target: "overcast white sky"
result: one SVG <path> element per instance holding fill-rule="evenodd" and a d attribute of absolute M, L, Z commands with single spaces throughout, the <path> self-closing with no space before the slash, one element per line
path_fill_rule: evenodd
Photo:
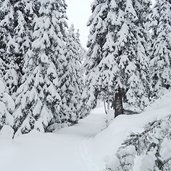
<path fill-rule="evenodd" d="M 93 1 L 94 0 L 66 0 L 66 2 L 68 6 L 67 11 L 67 15 L 69 19 L 69 25 L 72 24 L 74 24 L 75 28 L 80 30 L 80 36 L 81 42 L 84 48 L 85 47 L 86 47 L 87 40 L 89 32 L 89 28 L 86 25 L 89 18 L 91 14 L 91 10 L 90 6 Z"/>
<path fill-rule="evenodd" d="M 83 46 L 84 47 L 86 47 L 87 40 L 89 32 L 89 28 L 86 25 L 89 18 L 91 14 L 91 10 L 90 6 L 93 1 L 94 0 L 66 0 L 66 2 L 68 6 L 67 10 L 67 14 L 69 19 L 69 25 L 72 24 L 74 24 L 75 28 L 80 30 L 80 39 Z M 153 0 L 152 0 L 153 2 L 155 1 Z"/>

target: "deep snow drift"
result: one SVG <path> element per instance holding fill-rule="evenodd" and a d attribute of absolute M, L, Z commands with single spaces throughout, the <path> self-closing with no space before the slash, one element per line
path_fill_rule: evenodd
<path fill-rule="evenodd" d="M 0 171 L 48 171 L 52 170 L 57 171 L 103 171 L 108 161 L 116 152 L 118 148 L 131 132 L 141 132 L 144 126 L 149 122 L 159 119 L 163 118 L 171 113 L 171 92 L 166 95 L 147 108 L 146 111 L 141 114 L 135 115 L 124 115 L 120 116 L 115 119 L 110 123 L 109 127 L 105 128 L 106 126 L 106 117 L 104 110 L 102 106 L 98 106 L 87 118 L 82 120 L 76 125 L 72 127 L 59 130 L 52 134 L 43 134 L 33 131 L 27 135 L 17 137 L 13 140 L 9 139 L 8 137 L 0 136 Z"/>

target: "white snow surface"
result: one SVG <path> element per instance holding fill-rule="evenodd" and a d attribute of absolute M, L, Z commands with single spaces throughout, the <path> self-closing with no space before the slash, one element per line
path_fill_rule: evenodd
<path fill-rule="evenodd" d="M 132 115 L 124 115 L 120 116 L 113 120 L 107 128 L 105 128 L 106 122 L 105 123 L 106 117 L 102 105 L 98 106 L 88 117 L 82 120 L 76 125 L 72 127 L 62 129 L 54 133 L 44 134 L 40 133 L 36 131 L 32 131 L 30 134 L 19 136 L 13 140 L 0 135 L 0 171 L 72 171 L 103 171 L 108 160 L 114 155 L 118 148 L 131 132 L 141 132 L 143 128 L 148 122 L 163 118 L 171 113 L 171 91 L 164 96 L 149 107 L 142 114 Z"/>

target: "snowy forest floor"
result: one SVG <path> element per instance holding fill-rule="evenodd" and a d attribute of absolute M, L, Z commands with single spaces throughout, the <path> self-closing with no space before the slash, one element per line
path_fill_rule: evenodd
<path fill-rule="evenodd" d="M 82 120 L 76 125 L 72 127 L 62 129 L 54 133 L 48 134 L 43 134 L 33 131 L 27 135 L 17 137 L 13 140 L 0 136 L 0 171 L 70 171 L 102 171 L 105 167 L 106 162 L 114 155 L 118 148 L 131 132 L 142 132 L 145 125 L 149 122 L 160 119 L 171 114 L 171 91 L 164 96 L 149 107 L 143 113 L 136 115 L 122 115 L 111 121 L 110 125 L 105 130 L 106 120 L 106 116 L 103 107 L 100 105 L 86 118 Z"/>

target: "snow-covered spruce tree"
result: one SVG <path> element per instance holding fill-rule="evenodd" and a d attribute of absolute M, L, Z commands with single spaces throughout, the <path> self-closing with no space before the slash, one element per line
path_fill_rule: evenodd
<path fill-rule="evenodd" d="M 113 0 L 106 2 L 103 6 L 104 13 L 102 20 L 103 24 L 96 22 L 95 27 L 93 21 L 90 25 L 92 32 L 90 32 L 89 48 L 88 57 L 89 62 L 91 58 L 92 68 L 87 68 L 91 71 L 88 72 L 88 80 L 90 83 L 92 89 L 98 89 L 95 91 L 99 93 L 103 92 L 107 96 L 111 96 L 114 100 L 114 106 L 116 115 L 123 113 L 123 99 L 130 105 L 135 107 L 135 108 L 139 107 L 141 110 L 145 106 L 148 99 L 148 85 L 149 85 L 147 77 L 148 72 L 148 64 L 146 48 L 146 33 L 144 30 L 145 16 L 150 4 L 149 1 L 137 1 L 129 0 L 120 2 Z M 102 37 L 103 43 L 101 48 L 94 47 L 94 43 L 98 44 L 99 33 L 94 28 L 94 26 L 98 31 L 98 27 L 103 25 L 105 32 Z M 100 58 L 94 58 L 98 56 L 92 52 L 101 51 Z"/>
<path fill-rule="evenodd" d="M 85 97 L 83 91 L 84 93 L 85 87 L 85 74 L 84 61 L 86 58 L 86 51 L 83 47 L 80 41 L 80 34 L 78 29 L 75 36 L 75 41 L 77 49 L 77 60 L 78 60 L 77 64 L 78 64 L 76 69 L 78 74 L 79 91 L 81 91 L 78 93 L 81 93 L 81 97 L 80 101 L 81 100 L 79 104 L 79 115 L 80 119 L 85 117 L 88 113 L 87 114 L 86 104 L 84 102 L 86 98 Z"/>
<path fill-rule="evenodd" d="M 114 101 L 113 104 L 115 107 L 115 114 L 117 115 L 123 113 L 123 96 L 122 98 L 123 83 L 124 79 L 122 73 L 123 73 L 121 70 L 124 65 L 124 58 L 126 57 L 120 56 L 121 54 L 117 48 L 121 46 L 123 42 L 120 42 L 119 38 L 123 38 L 119 36 L 121 35 L 117 35 L 121 28 L 124 21 L 124 15 L 123 6 L 121 6 L 125 4 L 117 4 L 116 1 L 109 1 L 107 2 L 108 10 L 108 15 L 107 15 L 105 20 L 107 27 L 107 31 L 106 38 L 105 36 L 106 41 L 103 47 L 102 55 L 103 57 L 98 66 L 99 69 L 98 82 L 97 82 L 100 88 L 101 86 L 101 91 L 103 91 L 105 95 L 108 99 L 112 99 Z"/>
<path fill-rule="evenodd" d="M 8 89 L 8 92 L 11 94 L 16 91 L 18 83 L 18 76 L 17 72 L 16 72 L 18 68 L 16 64 L 15 63 L 15 51 L 17 47 L 17 45 L 13 39 L 15 23 L 15 20 L 14 1 L 6 0 L 1 0 L 0 3 L 0 57 L 4 62 L 6 66 L 4 71 L 3 69 L 3 78 Z"/>
<path fill-rule="evenodd" d="M 151 78 L 151 82 L 153 89 L 153 97 L 156 98 L 160 96 L 160 93 L 162 89 L 166 89 L 170 88 L 171 84 L 171 1 L 167 0 L 163 1 L 157 0 L 153 9 L 153 11 L 151 17 L 151 29 L 152 33 L 151 39 L 152 43 L 151 48 L 151 57 L 150 66 Z"/>
<path fill-rule="evenodd" d="M 2 58 L 5 62 L 7 66 L 6 65 L 6 69 L 4 73 L 4 79 L 9 90 L 9 93 L 12 94 L 16 91 L 19 86 L 21 81 L 20 79 L 22 75 L 23 71 L 23 60 L 29 50 L 31 42 L 31 27 L 32 17 L 33 13 L 31 7 L 32 7 L 32 3 L 27 0 L 20 0 L 10 1 L 4 0 L 6 1 L 2 1 L 0 6 L 1 8 L 1 20 L 0 25 L 1 33 L 1 52 Z"/>
<path fill-rule="evenodd" d="M 87 45 L 88 49 L 87 55 L 84 63 L 86 70 L 86 78 L 85 87 L 86 87 L 83 94 L 84 95 L 84 99 L 83 101 L 87 110 L 87 113 L 94 107 L 96 106 L 96 102 L 98 94 L 99 94 L 100 90 L 99 86 L 97 84 L 98 76 L 98 67 L 97 67 L 103 57 L 102 56 L 102 49 L 104 44 L 106 40 L 105 38 L 107 33 L 107 28 L 106 24 L 105 19 L 107 15 L 108 7 L 106 1 L 107 0 L 96 0 L 92 3 L 91 10 L 92 10 L 92 14 L 90 18 L 89 19 L 87 26 L 90 26 L 90 32 Z"/>
<path fill-rule="evenodd" d="M 15 23 L 13 39 L 14 41 L 17 45 L 15 51 L 15 55 L 14 59 L 19 69 L 19 74 L 20 78 L 21 76 L 24 72 L 24 58 L 27 57 L 28 54 L 31 49 L 31 45 L 32 39 L 31 35 L 33 34 L 32 26 L 33 28 L 32 21 L 34 15 L 32 7 L 33 7 L 33 2 L 28 0 L 16 0 L 15 5 L 14 3 L 15 19 Z"/>
<path fill-rule="evenodd" d="M 126 84 L 125 90 L 126 102 L 130 105 L 134 106 L 135 110 L 140 107 L 141 111 L 148 103 L 149 99 L 148 100 L 149 92 L 149 76 L 148 78 L 149 73 L 148 66 L 149 62 L 147 50 L 147 31 L 145 25 L 147 22 L 147 18 L 146 18 L 150 11 L 150 1 L 148 0 L 144 1 L 140 0 L 137 1 L 133 0 L 127 0 L 125 10 L 125 20 L 123 24 L 121 29 L 120 34 L 123 35 L 123 33 L 126 35 L 126 41 L 123 39 L 120 43 L 124 42 L 125 48 L 122 45 L 118 45 L 122 48 L 117 52 L 121 52 L 122 54 L 127 56 L 127 60 L 124 62 L 128 63 L 125 66 L 124 72 L 124 76 L 125 86 Z M 125 29 L 128 31 L 124 32 Z"/>
<path fill-rule="evenodd" d="M 80 117 L 81 103 L 81 95 L 83 87 L 83 82 L 81 72 L 81 63 L 80 44 L 78 44 L 78 38 L 76 38 L 75 30 L 73 25 L 72 24 L 68 31 L 68 34 L 66 40 L 66 52 L 65 56 L 66 60 L 65 66 L 65 71 L 60 79 L 60 80 L 63 84 L 61 88 L 61 92 L 59 93 L 61 97 L 61 105 L 59 114 L 64 116 L 63 120 L 62 121 L 67 124 L 73 124 L 77 122 Z"/>
<path fill-rule="evenodd" d="M 82 45 L 80 41 L 80 36 L 79 29 L 77 29 L 75 37 L 78 48 L 78 52 L 77 52 L 79 57 L 80 58 L 78 58 L 82 66 L 81 65 L 81 70 L 83 68 L 83 64 L 86 56 L 86 51 L 84 47 Z"/>
<path fill-rule="evenodd" d="M 57 87 L 59 87 L 58 81 L 59 81 L 57 72 L 61 66 L 57 64 L 59 58 L 64 60 L 64 56 L 59 56 L 63 54 L 63 33 L 65 30 L 65 24 L 63 20 L 63 14 L 61 8 L 63 9 L 60 5 L 61 1 L 50 0 L 35 0 L 32 8 L 35 15 L 33 19 L 33 36 L 32 51 L 29 52 L 29 54 L 25 60 L 25 65 L 27 77 L 24 82 L 20 87 L 17 93 L 17 97 L 16 101 L 17 109 L 14 114 L 15 119 L 15 123 L 14 127 L 16 134 L 27 133 L 34 129 L 36 129 L 43 132 L 48 130 L 49 126 L 55 123 L 58 125 L 61 125 L 63 115 L 59 115 L 59 104 L 61 99 L 58 93 Z"/>
<path fill-rule="evenodd" d="M 8 125 L 12 127 L 13 125 L 14 119 L 12 115 L 13 112 L 15 108 L 15 104 L 13 100 L 9 94 L 7 93 L 5 85 L 3 81 L 1 79 L 0 81 L 0 130 L 1 130 L 3 126 Z"/>

